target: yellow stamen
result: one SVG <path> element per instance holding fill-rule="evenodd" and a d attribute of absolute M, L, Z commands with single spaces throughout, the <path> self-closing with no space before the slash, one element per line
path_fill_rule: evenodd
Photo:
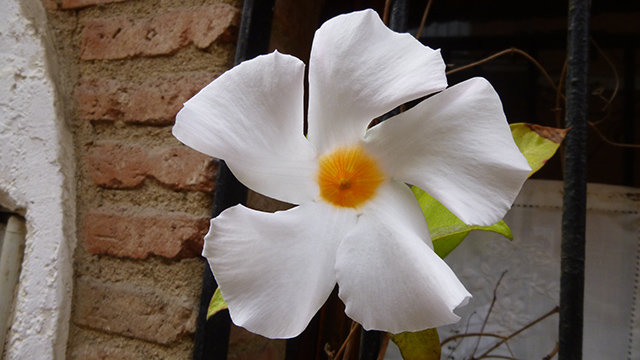
<path fill-rule="evenodd" d="M 379 168 L 375 160 L 365 153 L 360 145 L 348 147 L 342 147 L 327 155 L 321 157 L 319 161 L 319 170 L 317 179 L 320 189 L 321 198 L 330 203 L 340 207 L 356 208 L 373 197 L 379 185 L 385 180 L 385 176 Z"/>

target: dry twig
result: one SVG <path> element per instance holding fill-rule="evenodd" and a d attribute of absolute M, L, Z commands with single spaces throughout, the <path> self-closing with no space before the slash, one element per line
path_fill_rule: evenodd
<path fill-rule="evenodd" d="M 383 337 L 379 354 L 377 360 L 383 360 L 386 353 L 387 348 L 389 343 L 389 334 L 385 332 L 383 335 Z"/>
<path fill-rule="evenodd" d="M 484 353 L 477 358 L 477 360 L 483 359 L 489 357 L 490 352 L 494 350 L 504 343 L 516 336 L 522 332 L 535 325 L 550 316 L 554 314 L 559 312 L 559 307 L 557 306 L 552 309 L 552 310 L 533 321 L 527 325 L 511 334 L 496 344 Z"/>
<path fill-rule="evenodd" d="M 350 343 L 353 338 L 353 337 L 361 327 L 360 324 L 354 323 L 356 325 L 352 325 L 350 332 L 342 345 L 336 354 L 334 360 L 340 360 L 346 349 L 348 344 Z"/>
<path fill-rule="evenodd" d="M 416 39 L 419 39 L 421 35 L 423 30 L 426 23 L 427 16 L 431 6 L 433 0 L 428 0 L 425 10 L 422 17 L 420 25 L 416 34 Z"/>

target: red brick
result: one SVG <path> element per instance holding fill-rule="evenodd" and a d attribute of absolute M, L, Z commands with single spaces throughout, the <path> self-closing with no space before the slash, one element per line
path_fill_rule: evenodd
<path fill-rule="evenodd" d="M 163 185 L 175 190 L 190 190 L 212 192 L 214 188 L 217 163 L 210 157 L 185 147 L 169 147 L 153 149 L 148 149 L 140 145 L 126 144 L 115 141 L 102 141 L 93 146 L 87 154 L 86 161 L 89 173 L 95 185 L 112 189 L 130 189 L 138 187 L 148 178 L 154 178 Z"/>
<path fill-rule="evenodd" d="M 133 188 L 140 185 L 149 176 L 150 166 L 147 153 L 143 147 L 139 146 L 131 146 L 116 142 L 103 142 L 92 148 L 87 157 L 87 161 L 90 174 L 95 184 L 110 188 L 120 188 L 124 189 Z"/>
<path fill-rule="evenodd" d="M 135 123 L 149 125 L 170 125 L 174 123 L 175 116 L 185 102 L 215 78 L 219 74 L 203 73 L 190 73 L 165 76 L 140 84 L 128 83 L 112 79 L 90 78 L 81 80 L 75 88 L 75 95 L 78 102 L 78 118 L 94 121 L 114 121 L 119 120 L 129 123 Z"/>
<path fill-rule="evenodd" d="M 112 3 L 126 1 L 124 0 L 62 0 L 61 9 L 72 9 L 85 7 L 95 5 Z"/>
<path fill-rule="evenodd" d="M 59 4 L 55 1 L 57 0 L 42 0 L 43 7 L 46 9 L 53 10 L 57 10 L 59 6 Z"/>
<path fill-rule="evenodd" d="M 215 186 L 215 177 L 217 173 L 217 163 L 209 156 L 188 148 L 183 146 L 163 148 L 154 150 L 149 153 L 150 175 L 158 181 L 172 189 L 179 190 L 191 190 L 208 192 L 212 192 Z"/>
<path fill-rule="evenodd" d="M 83 226 L 87 251 L 93 254 L 106 254 L 114 256 L 141 259 L 154 255 L 172 259 L 179 259 L 198 256 L 202 252 L 203 239 L 209 228 L 209 219 L 179 212 L 164 212 L 153 209 L 109 209 L 102 208 L 90 210 L 85 216 Z"/>
<path fill-rule="evenodd" d="M 108 346 L 104 344 L 92 344 L 89 346 L 85 344 L 84 346 L 75 347 L 71 355 L 71 359 L 86 360 L 117 360 L 134 359 L 139 358 L 140 354 Z"/>
<path fill-rule="evenodd" d="M 211 192 L 215 184 L 214 176 L 216 175 L 217 163 L 213 161 L 211 157 L 205 155 L 185 147 L 172 147 L 151 153 L 149 157 L 149 162 L 151 165 L 151 175 L 163 184 L 175 189 L 198 190 Z"/>
<path fill-rule="evenodd" d="M 148 56 L 172 54 L 181 48 L 193 43 L 197 48 L 206 48 L 219 38 L 223 40 L 230 40 L 237 26 L 239 18 L 239 10 L 231 5 L 219 3 L 213 5 L 170 11 L 153 18 L 141 19 L 122 17 L 90 20 L 84 24 L 80 54 L 80 58 L 84 60 L 103 59 L 119 59 L 137 56 Z"/>
<path fill-rule="evenodd" d="M 107 283 L 86 277 L 81 277 L 76 280 L 74 322 L 79 325 L 107 332 L 135 338 L 166 345 L 174 342 L 185 334 L 194 333 L 197 313 L 196 306 L 184 299 L 160 293 L 156 289 L 144 288 L 127 283 Z"/>

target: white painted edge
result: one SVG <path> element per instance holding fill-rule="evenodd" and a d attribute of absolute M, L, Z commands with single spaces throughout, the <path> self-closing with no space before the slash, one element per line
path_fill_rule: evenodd
<path fill-rule="evenodd" d="M 27 230 L 23 262 L 10 320 L 11 326 L 6 338 L 4 359 L 65 359 L 73 285 L 73 252 L 76 244 L 75 229 L 75 200 L 73 140 L 63 120 L 61 105 L 57 97 L 55 80 L 60 74 L 56 69 L 44 8 L 39 0 L 0 0 L 0 104 L 0 201 L 0 205 L 26 217 Z"/>

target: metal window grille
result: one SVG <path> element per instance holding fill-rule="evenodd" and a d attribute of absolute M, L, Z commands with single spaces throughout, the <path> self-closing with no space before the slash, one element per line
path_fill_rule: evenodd
<path fill-rule="evenodd" d="M 566 140 L 565 173 L 565 211 L 563 217 L 563 250 L 560 328 L 560 345 L 559 356 L 561 360 L 582 358 L 582 311 L 584 280 L 584 242 L 586 191 L 586 145 L 587 75 L 589 28 L 589 11 L 590 3 L 586 0 L 570 0 L 567 46 L 569 60 L 566 83 L 567 108 L 566 126 L 573 128 Z M 203 289 L 195 341 L 194 360 L 207 359 L 225 360 L 227 356 L 230 322 L 228 311 L 220 312 L 209 320 L 205 320 L 209 300 L 217 286 L 210 270 L 207 266 L 203 278 Z M 236 64 L 267 52 L 275 0 L 245 0 L 236 56 Z M 221 161 L 215 193 L 213 216 L 217 215 L 230 206 L 246 202 L 247 189 L 234 178 L 225 164 Z M 376 332 L 364 332 L 361 338 L 359 360 L 377 359 L 380 343 L 380 334 Z M 395 0 L 391 12 L 390 27 L 397 31 L 406 31 L 408 0 Z M 309 344 L 303 332 L 300 338 L 288 341 L 286 360 L 312 358 L 313 354 L 308 352 L 303 355 L 301 348 Z M 463 48 L 476 49 L 484 44 L 494 49 L 496 40 L 468 39 L 459 37 L 447 39 L 447 46 L 457 42 L 458 50 Z M 440 47 L 436 41 L 428 43 L 433 47 Z M 317 340 L 318 330 L 309 337 Z M 310 326 L 318 326 L 317 316 Z"/>

